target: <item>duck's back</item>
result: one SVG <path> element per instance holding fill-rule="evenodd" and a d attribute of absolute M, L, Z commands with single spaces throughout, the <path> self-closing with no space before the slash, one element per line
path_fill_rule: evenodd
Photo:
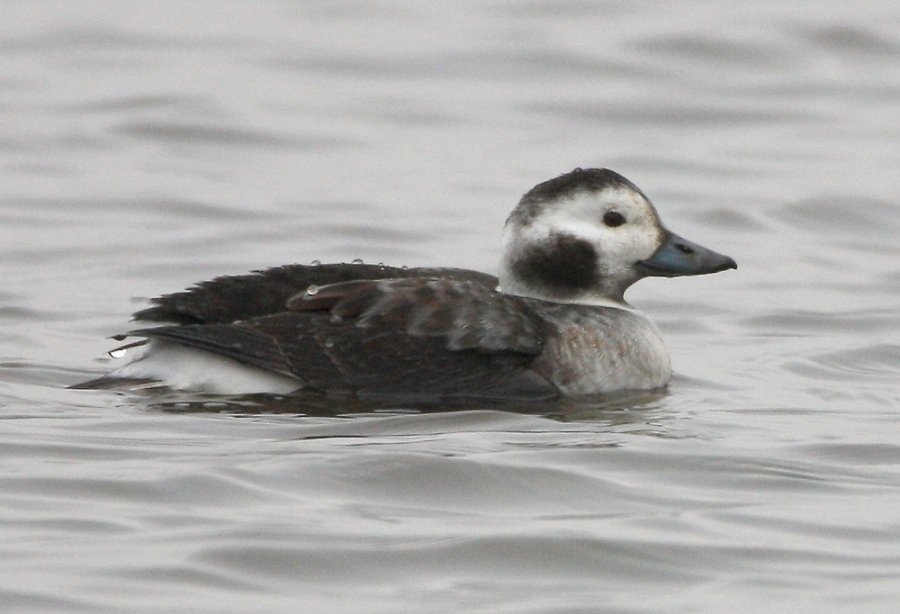
<path fill-rule="evenodd" d="M 135 321 L 193 324 L 230 323 L 239 320 L 284 312 L 288 301 L 292 296 L 306 291 L 312 286 L 319 287 L 330 284 L 358 280 L 397 279 L 416 277 L 443 278 L 469 282 L 492 289 L 497 287 L 497 278 L 491 275 L 471 270 L 455 268 L 413 268 L 351 263 L 338 264 L 284 265 L 241 275 L 221 276 L 209 281 L 202 282 L 187 290 L 164 295 L 151 300 L 153 306 L 132 314 Z"/>

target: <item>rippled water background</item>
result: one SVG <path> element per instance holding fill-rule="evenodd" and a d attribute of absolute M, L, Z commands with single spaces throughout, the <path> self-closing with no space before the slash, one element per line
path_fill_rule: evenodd
<path fill-rule="evenodd" d="M 574 2 L 300 3 L 6 2 L 0 28 L 0 496 L 0 610 L 5 611 L 246 612 L 895 611 L 900 600 L 900 110 L 900 9 L 895 2 Z M 628 297 L 661 323 L 678 373 L 667 395 L 540 407 L 421 413 L 320 402 L 134 395 L 64 389 L 104 370 L 108 339 L 148 297 L 221 274 L 311 259 L 467 266 L 494 272 L 501 224 L 521 192 L 575 166 L 611 166 L 650 194 L 670 228 L 738 259 L 740 270 L 697 279 L 643 281 Z"/>

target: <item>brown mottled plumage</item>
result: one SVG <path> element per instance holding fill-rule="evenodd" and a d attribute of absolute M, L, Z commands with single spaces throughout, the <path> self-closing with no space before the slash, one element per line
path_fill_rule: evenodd
<path fill-rule="evenodd" d="M 289 265 L 237 276 L 220 277 L 152 300 L 153 306 L 135 313 L 135 320 L 169 324 L 129 332 L 147 340 L 138 356 L 109 375 L 77 387 L 105 386 L 118 381 L 159 381 L 175 387 L 195 387 L 216 392 L 289 392 L 302 388 L 325 392 L 423 399 L 539 399 L 665 386 L 671 374 L 669 357 L 656 326 L 624 301 L 624 291 L 641 277 L 705 274 L 736 267 L 734 260 L 678 237 L 663 227 L 651 202 L 626 178 L 606 169 L 577 170 L 537 185 L 524 196 L 506 222 L 500 276 L 453 268 L 403 268 L 361 264 Z"/>

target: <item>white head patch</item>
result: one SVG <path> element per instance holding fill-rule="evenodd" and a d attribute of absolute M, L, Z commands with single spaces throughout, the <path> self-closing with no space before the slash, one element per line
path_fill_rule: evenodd
<path fill-rule="evenodd" d="M 507 221 L 503 235 L 504 254 L 499 286 L 505 292 L 549 300 L 595 304 L 622 303 L 625 289 L 643 276 L 634 266 L 637 262 L 651 257 L 664 240 L 664 232 L 656 212 L 649 200 L 629 181 L 611 171 L 595 169 L 574 172 L 539 185 L 525 196 Z"/>

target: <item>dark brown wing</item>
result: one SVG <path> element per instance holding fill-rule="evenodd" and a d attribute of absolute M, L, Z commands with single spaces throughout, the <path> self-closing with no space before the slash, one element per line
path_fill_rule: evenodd
<path fill-rule="evenodd" d="M 533 356 L 539 354 L 543 346 L 543 327 L 541 318 L 534 313 L 527 300 L 499 293 L 481 284 L 444 278 L 417 277 L 405 279 L 354 281 L 334 284 L 295 295 L 287 303 L 289 309 L 300 312 L 328 311 L 333 318 L 351 321 L 356 328 L 386 329 L 403 331 L 412 337 L 442 337 L 450 350 L 476 350 L 484 352 L 515 352 Z"/>
<path fill-rule="evenodd" d="M 225 276 L 201 283 L 187 290 L 152 299 L 153 306 L 135 313 L 133 320 L 187 324 L 212 323 L 225 323 L 282 312 L 288 299 L 297 293 L 305 291 L 310 285 L 323 285 L 345 281 L 424 276 L 437 276 L 470 281 L 492 287 L 497 286 L 497 279 L 491 275 L 462 269 L 435 269 L 425 268 L 411 269 L 381 265 L 345 264 L 301 265 L 296 264 L 272 268 L 243 275 Z"/>
<path fill-rule="evenodd" d="M 525 299 L 500 294 L 480 283 L 449 279 L 411 278 L 407 279 L 350 282 L 321 287 L 312 294 L 301 294 L 290 300 L 290 311 L 228 324 L 170 326 L 134 331 L 139 335 L 169 340 L 220 354 L 260 368 L 296 376 L 311 388 L 327 391 L 343 391 L 366 395 L 412 396 L 422 398 L 469 398 L 544 399 L 557 396 L 557 389 L 528 368 L 543 347 L 543 324 Z"/>

